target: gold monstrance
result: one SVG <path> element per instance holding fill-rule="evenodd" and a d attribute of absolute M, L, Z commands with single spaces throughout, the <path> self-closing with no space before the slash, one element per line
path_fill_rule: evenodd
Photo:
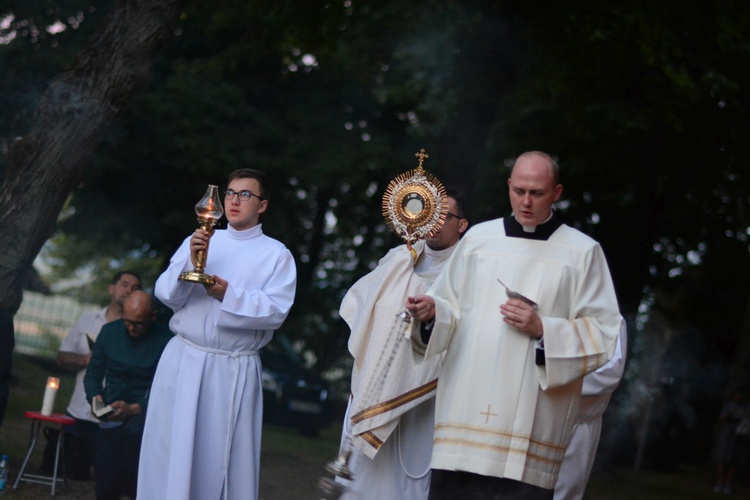
<path fill-rule="evenodd" d="M 382 213 L 390 229 L 405 241 L 406 245 L 413 252 L 416 261 L 417 256 L 411 245 L 418 240 L 433 235 L 439 231 L 447 217 L 448 209 L 447 194 L 441 182 L 423 169 L 424 159 L 429 157 L 423 149 L 414 155 L 420 160 L 417 168 L 399 175 L 390 182 L 383 196 L 382 205 Z"/>
<path fill-rule="evenodd" d="M 209 242 L 213 227 L 217 223 L 219 218 L 223 215 L 223 210 L 216 185 L 209 185 L 204 195 L 195 207 L 195 211 L 198 216 L 199 227 L 209 233 Z M 206 249 L 198 252 L 196 256 L 195 268 L 191 271 L 184 272 L 179 276 L 179 280 L 204 284 L 215 284 L 215 281 L 209 276 L 204 273 L 208 249 L 208 241 Z"/>

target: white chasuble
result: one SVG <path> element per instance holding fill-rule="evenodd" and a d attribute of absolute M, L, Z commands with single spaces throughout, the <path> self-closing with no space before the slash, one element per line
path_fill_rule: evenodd
<path fill-rule="evenodd" d="M 419 240 L 413 247 L 419 256 L 416 267 L 411 252 L 404 246 L 392 249 L 380 261 L 376 268 L 353 285 L 342 302 L 340 313 L 351 329 L 349 349 L 354 358 L 352 378 L 352 392 L 344 422 L 342 446 L 354 445 L 348 465 L 354 476 L 354 481 L 336 480 L 348 486 L 341 500 L 426 499 L 429 488 L 434 412 L 434 392 L 439 364 L 439 356 L 420 365 L 413 363 L 410 340 L 392 337 L 401 334 L 399 327 L 394 330 L 396 315 L 405 310 L 406 297 L 425 293 L 447 261 L 455 247 L 439 251 L 432 250 Z"/>
<path fill-rule="evenodd" d="M 342 300 L 340 314 L 350 327 L 349 349 L 354 358 L 352 378 L 352 399 L 349 418 L 354 445 L 372 459 L 398 423 L 398 416 L 433 396 L 440 359 L 435 358 L 421 365 L 413 364 L 410 341 L 403 334 L 407 329 L 397 315 L 405 310 L 406 297 L 424 293 L 431 282 L 420 278 L 414 271 L 414 257 L 404 245 L 390 251 L 373 271 L 364 276 L 353 285 Z M 423 248 L 424 242 L 418 242 L 413 248 L 419 253 Z"/>

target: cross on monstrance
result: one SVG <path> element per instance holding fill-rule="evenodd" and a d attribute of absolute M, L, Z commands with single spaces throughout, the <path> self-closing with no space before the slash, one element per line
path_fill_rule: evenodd
<path fill-rule="evenodd" d="M 419 162 L 418 167 L 419 169 L 423 168 L 423 163 L 424 159 L 429 158 L 429 155 L 426 153 L 424 148 L 422 148 L 419 153 L 415 153 L 415 156 L 419 158 Z"/>

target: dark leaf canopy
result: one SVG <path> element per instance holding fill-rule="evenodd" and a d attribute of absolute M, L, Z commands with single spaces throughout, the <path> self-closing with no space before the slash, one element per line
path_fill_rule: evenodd
<path fill-rule="evenodd" d="M 120 112 L 117 122 L 98 147 L 59 224 L 58 261 L 69 270 L 92 261 L 116 267 L 136 257 L 158 263 L 147 267 L 151 280 L 196 224 L 192 208 L 210 182 L 225 188 L 227 173 L 238 167 L 266 170 L 273 182 L 269 212 L 263 217 L 264 231 L 287 244 L 296 257 L 300 274 L 297 304 L 285 328 L 317 357 L 320 370 L 333 365 L 343 352 L 347 331 L 335 314 L 342 294 L 397 241 L 386 229 L 380 214 L 380 198 L 390 178 L 417 165 L 413 154 L 424 147 L 430 155 L 425 167 L 446 183 L 460 187 L 470 196 L 466 209 L 472 223 L 509 213 L 505 182 L 514 157 L 527 150 L 544 150 L 559 159 L 565 191 L 558 209 L 563 219 L 599 240 L 607 254 L 624 311 L 634 312 L 658 291 L 671 290 L 698 274 L 718 292 L 704 298 L 725 313 L 723 324 L 737 340 L 742 330 L 747 299 L 749 203 L 747 158 L 750 96 L 750 5 L 740 1 L 677 2 L 535 2 L 227 1 L 194 0 L 185 7 L 177 33 L 155 62 L 149 84 Z M 35 102 L 48 80 L 72 61 L 110 3 L 2 2 L 0 14 L 13 12 L 14 20 L 0 35 L 23 34 L 0 46 L 0 66 L 7 69 L 0 78 L 0 136 L 5 146 L 28 128 Z M 29 27 L 51 26 L 59 19 L 67 28 L 55 34 Z"/>

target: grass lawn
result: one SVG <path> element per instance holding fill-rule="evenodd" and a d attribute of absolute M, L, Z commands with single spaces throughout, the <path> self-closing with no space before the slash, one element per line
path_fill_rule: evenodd
<path fill-rule="evenodd" d="M 318 479 L 325 474 L 324 465 L 337 457 L 341 425 L 336 423 L 315 437 L 303 436 L 296 429 L 266 423 L 263 430 L 261 461 L 260 494 L 262 500 L 287 499 L 317 499 L 316 491 Z M 33 358 L 15 353 L 13 360 L 14 380 L 11 385 L 10 398 L 4 421 L 0 431 L 0 452 L 9 456 L 10 470 L 9 485 L 4 498 L 15 499 L 33 499 L 50 498 L 50 486 L 21 482 L 17 490 L 12 490 L 12 485 L 15 480 L 26 453 L 29 437 L 30 422 L 23 416 L 26 410 L 40 410 L 47 376 L 58 376 L 61 380 L 54 408 L 56 412 L 64 413 L 71 396 L 75 379 L 74 375 L 60 370 L 53 361 Z M 68 481 L 68 491 L 58 489 L 56 498 L 81 500 L 94 499 L 94 480 L 86 481 Z M 41 464 L 45 438 L 41 434 L 29 466 L 33 472 Z"/>
<path fill-rule="evenodd" d="M 295 429 L 271 424 L 264 425 L 261 457 L 260 494 L 261 500 L 317 500 L 317 479 L 327 474 L 322 467 L 337 456 L 341 424 L 335 423 L 315 437 L 302 436 Z M 733 495 L 720 495 L 712 492 L 712 472 L 706 468 L 684 468 L 669 474 L 644 471 L 636 474 L 624 469 L 595 474 L 590 481 L 585 498 L 589 500 L 641 500 L 662 499 L 701 500 L 709 498 L 750 498 L 750 488 L 738 484 Z M 47 376 L 53 375 L 61 377 L 61 386 L 55 402 L 55 411 L 64 412 L 72 392 L 75 376 L 60 371 L 53 362 L 34 359 L 15 353 L 13 371 L 16 380 L 11 387 L 10 400 L 3 425 L 0 429 L 0 453 L 8 454 L 11 467 L 10 486 L 14 482 L 26 451 L 29 435 L 29 423 L 22 415 L 27 410 L 40 410 Z M 88 481 L 68 481 L 69 490 L 58 492 L 57 498 L 83 500 L 94 498 L 94 480 Z M 22 482 L 17 491 L 7 490 L 5 499 L 36 499 L 49 498 L 50 487 Z M 40 464 L 45 439 L 41 437 L 30 463 L 35 468 Z"/>
<path fill-rule="evenodd" d="M 705 469 L 683 468 L 677 472 L 668 474 L 642 471 L 635 475 L 631 470 L 618 469 L 610 474 L 593 476 L 588 484 L 585 499 L 590 500 L 650 500 L 665 499 L 684 500 L 727 499 L 738 498 L 750 499 L 750 488 L 736 486 L 734 495 L 715 494 L 712 490 L 714 483 L 713 473 Z"/>

